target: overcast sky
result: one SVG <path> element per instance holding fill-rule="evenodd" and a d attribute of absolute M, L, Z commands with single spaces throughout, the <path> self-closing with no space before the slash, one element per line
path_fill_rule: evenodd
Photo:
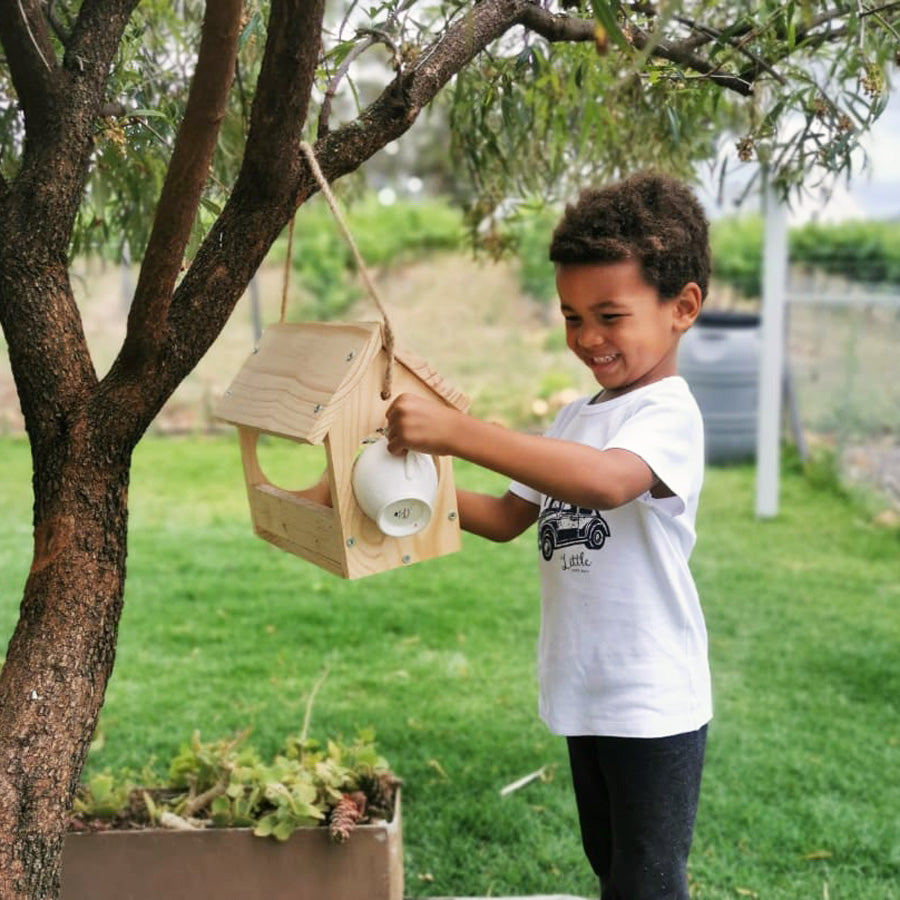
<path fill-rule="evenodd" d="M 851 186 L 847 202 L 856 206 L 859 211 L 857 217 L 885 219 L 895 218 L 900 219 L 900 97 L 895 89 L 889 101 L 888 107 L 876 124 L 872 133 L 867 137 L 866 144 L 871 163 L 871 172 L 858 177 Z"/>
<path fill-rule="evenodd" d="M 900 97 L 896 88 L 884 112 L 863 142 L 869 156 L 869 163 L 865 170 L 855 173 L 848 187 L 843 179 L 826 204 L 812 197 L 791 210 L 790 221 L 796 225 L 815 218 L 821 221 L 839 221 L 849 219 L 900 219 Z M 734 206 L 728 202 L 723 208 L 716 205 L 714 186 L 710 186 L 700 195 L 712 217 L 734 214 Z M 736 177 L 732 189 L 736 193 L 740 191 L 740 182 Z"/>

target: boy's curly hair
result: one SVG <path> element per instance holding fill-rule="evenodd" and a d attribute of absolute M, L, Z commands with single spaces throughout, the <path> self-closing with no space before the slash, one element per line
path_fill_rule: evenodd
<path fill-rule="evenodd" d="M 549 253 L 550 261 L 561 264 L 603 264 L 636 260 L 646 281 L 657 289 L 662 300 L 675 297 L 688 282 L 696 282 L 700 288 L 703 300 L 707 296 L 710 268 L 708 221 L 701 205 L 692 191 L 683 183 L 669 176 L 651 171 L 638 173 L 608 187 L 583 190 L 574 205 L 568 205 L 553 234 Z"/>

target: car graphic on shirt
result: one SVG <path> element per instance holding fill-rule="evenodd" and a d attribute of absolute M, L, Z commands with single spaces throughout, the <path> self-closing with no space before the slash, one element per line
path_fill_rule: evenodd
<path fill-rule="evenodd" d="M 597 510 L 580 507 L 551 498 L 542 508 L 539 519 L 538 535 L 541 552 L 544 559 L 549 561 L 552 557 L 555 549 L 582 544 L 593 550 L 600 549 L 610 535 L 610 530 L 606 521 Z"/>

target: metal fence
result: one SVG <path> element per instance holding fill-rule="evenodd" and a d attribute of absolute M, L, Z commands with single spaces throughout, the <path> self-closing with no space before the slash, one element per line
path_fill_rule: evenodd
<path fill-rule="evenodd" d="M 833 448 L 844 475 L 851 481 L 870 484 L 900 507 L 900 294 L 897 289 L 863 284 L 792 271 L 788 291 L 787 340 L 787 361 L 792 383 L 797 417 L 810 443 L 823 443 Z"/>

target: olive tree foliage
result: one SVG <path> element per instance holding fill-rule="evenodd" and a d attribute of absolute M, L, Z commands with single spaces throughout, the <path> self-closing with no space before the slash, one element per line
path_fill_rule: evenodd
<path fill-rule="evenodd" d="M 616 177 L 645 164 L 692 178 L 697 159 L 716 161 L 722 180 L 742 163 L 764 162 L 787 192 L 853 173 L 864 164 L 858 140 L 883 109 L 898 43 L 896 3 L 746 2 L 570 2 L 555 10 L 550 2 L 527 5 L 527 14 L 507 14 L 506 28 L 438 91 L 430 107 L 451 125 L 450 161 L 458 187 L 457 195 L 476 221 L 510 197 L 559 203 L 584 183 Z M 142 256 L 190 85 L 204 9 L 199 0 L 145 0 L 134 12 L 122 35 L 93 137 L 94 149 L 88 184 L 73 232 L 72 254 L 101 251 L 118 255 L 126 242 L 133 257 Z M 312 90 L 317 109 L 304 129 L 310 139 L 334 129 L 337 119 L 357 119 L 365 106 L 357 80 L 387 88 L 411 78 L 450 27 L 472 18 L 469 4 L 347 0 L 326 12 L 319 65 Z M 186 255 L 191 257 L 227 198 L 240 165 L 266 34 L 267 2 L 245 0 L 233 86 Z M 24 130 L 9 71 L 0 66 L 0 173 L 11 174 L 21 153 Z M 42 3 L 60 51 L 79 4 Z M 722 133 L 733 136 L 722 153 Z"/>
<path fill-rule="evenodd" d="M 584 180 L 600 180 L 625 174 L 637 165 L 652 165 L 690 178 L 699 158 L 717 162 L 721 179 L 743 164 L 764 164 L 786 195 L 854 172 L 865 162 L 858 141 L 887 103 L 888 76 L 897 63 L 896 3 L 866 8 L 858 3 L 726 2 L 621 5 L 614 20 L 598 14 L 607 27 L 594 49 L 584 45 L 549 45 L 538 33 L 524 32 L 517 47 L 504 54 L 484 54 L 457 77 L 453 119 L 461 155 L 474 185 L 508 192 L 510 183 L 565 198 Z M 723 154 L 722 135 L 731 138 Z"/>
<path fill-rule="evenodd" d="M 67 815 L 112 670 L 124 594 L 131 453 L 160 409 L 215 340 L 278 234 L 318 188 L 300 143 L 309 141 L 329 182 L 345 177 L 411 129 L 429 107 L 440 105 L 450 124 L 463 198 L 476 219 L 515 196 L 564 197 L 580 184 L 648 164 L 687 175 L 694 161 L 713 156 L 721 132 L 731 132 L 740 159 L 763 161 L 785 189 L 858 166 L 857 142 L 884 104 L 885 83 L 896 54 L 899 0 L 633 2 L 556 0 L 357 0 L 325 8 L 324 0 L 217 0 L 204 6 L 187 0 L 4 0 L 0 5 L 0 319 L 32 452 L 34 552 L 0 677 L 0 896 L 7 900 L 56 896 Z M 91 250 L 118 253 L 127 244 L 141 264 L 120 352 L 107 373 L 97 373 L 87 345 L 68 267 L 74 254 Z"/>

